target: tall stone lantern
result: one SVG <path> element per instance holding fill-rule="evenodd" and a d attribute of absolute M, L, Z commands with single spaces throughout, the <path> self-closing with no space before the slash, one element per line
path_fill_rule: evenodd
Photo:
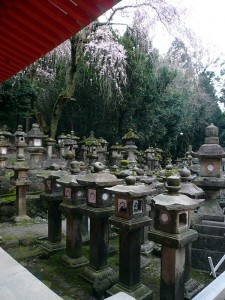
<path fill-rule="evenodd" d="M 17 151 L 17 155 L 20 154 L 24 155 L 25 154 L 25 150 L 27 147 L 28 146 L 25 139 L 27 135 L 25 134 L 27 133 L 23 132 L 23 128 L 22 125 L 18 125 L 17 131 L 14 134 L 15 140 L 15 144 Z"/>
<path fill-rule="evenodd" d="M 45 152 L 45 148 L 43 146 L 43 140 L 48 137 L 41 132 L 38 124 L 34 123 L 32 126 L 31 130 L 27 133 L 28 143 L 27 151 L 30 153 L 30 163 L 31 169 L 37 169 L 41 168 L 41 163 L 43 160 L 43 153 Z"/>
<path fill-rule="evenodd" d="M 97 149 L 98 161 L 105 165 L 106 165 L 107 161 L 107 157 L 108 153 L 107 150 L 108 142 L 104 139 L 101 137 L 97 140 L 99 141 L 99 146 L 98 144 Z"/>
<path fill-rule="evenodd" d="M 115 165 L 119 167 L 121 166 L 120 162 L 123 158 L 122 150 L 123 151 L 124 151 L 124 147 L 117 142 L 115 145 L 111 146 L 111 157 L 110 161 L 111 160 L 110 164 L 113 166 Z"/>
<path fill-rule="evenodd" d="M 200 269 L 206 269 L 208 266 L 208 257 L 211 257 L 215 262 L 215 260 L 219 261 L 225 252 L 225 241 L 224 243 L 225 229 L 224 214 L 217 200 L 220 189 L 225 188 L 225 179 L 222 175 L 222 158 L 225 157 L 225 153 L 219 143 L 218 132 L 218 128 L 212 124 L 205 128 L 205 142 L 199 149 L 197 153 L 192 153 L 199 158 L 200 168 L 200 172 L 198 177 L 193 181 L 197 186 L 203 189 L 205 196 L 205 205 L 198 210 L 198 219 L 192 227 L 199 232 L 199 239 L 192 246 L 193 265 Z M 223 264 L 220 268 L 221 270 L 225 270 L 225 265 Z"/>
<path fill-rule="evenodd" d="M 196 185 L 204 190 L 206 201 L 205 205 L 199 209 L 198 213 L 201 215 L 203 220 L 215 221 L 224 222 L 224 215 L 221 208 L 218 203 L 216 199 L 220 189 L 225 187 L 225 180 L 222 176 L 222 158 L 225 157 L 225 153 L 222 148 L 219 144 L 218 132 L 218 128 L 212 124 L 205 128 L 205 142 L 194 155 L 198 157 L 200 161 L 200 172 L 199 176 L 193 181 Z"/>
<path fill-rule="evenodd" d="M 0 138 L 0 175 L 4 175 L 6 163 L 6 160 L 8 159 L 7 150 L 8 152 L 8 147 L 10 146 L 9 142 L 5 140 L 5 137 L 1 135 Z"/>
<path fill-rule="evenodd" d="M 104 171 L 105 166 L 99 162 L 95 162 L 94 167 L 95 173 L 90 173 L 86 175 L 77 177 L 77 182 L 86 187 L 86 206 L 82 207 L 81 210 L 84 214 L 90 216 L 90 264 L 84 270 L 81 276 L 93 285 L 98 280 L 100 281 L 114 274 L 114 272 L 108 265 L 107 258 L 108 260 L 108 251 L 109 229 L 109 218 L 113 213 L 112 198 L 108 191 L 105 191 L 104 188 L 113 186 L 122 182 L 118 178 Z"/>
<path fill-rule="evenodd" d="M 137 146 L 135 144 L 136 140 L 140 139 L 139 138 L 134 132 L 131 128 L 129 128 L 127 133 L 123 136 L 123 139 L 125 142 L 124 150 L 127 152 L 128 157 L 127 159 L 130 166 L 134 166 L 137 162 L 135 153 L 137 149 Z"/>
<path fill-rule="evenodd" d="M 14 218 L 14 221 L 19 222 L 25 220 L 30 220 L 30 218 L 26 213 L 26 202 L 27 188 L 31 183 L 31 182 L 28 177 L 27 173 L 29 169 L 29 167 L 24 158 L 24 154 L 18 154 L 17 157 L 17 161 L 12 165 L 7 166 L 8 169 L 12 169 L 14 172 L 14 176 L 16 187 L 16 214 Z"/>
<path fill-rule="evenodd" d="M 150 224 L 150 218 L 146 214 L 146 196 L 151 195 L 156 191 L 149 186 L 143 184 L 135 185 L 136 178 L 132 176 L 128 176 L 125 180 L 127 185 L 118 185 L 104 190 L 115 194 L 115 207 L 114 216 L 110 218 L 110 223 L 120 228 L 119 239 L 119 283 L 115 285 L 107 291 L 107 294 L 112 295 L 116 294 L 119 292 L 124 292 L 136 299 L 146 300 L 148 299 L 152 299 L 152 291 L 144 285 L 140 283 L 140 263 L 141 241 L 141 229 Z"/>
<path fill-rule="evenodd" d="M 185 195 L 179 194 L 178 192 L 180 188 L 180 177 L 171 176 L 167 178 L 167 193 L 160 194 L 153 198 L 153 202 L 155 207 L 154 225 L 154 229 L 151 229 L 149 233 L 149 239 L 162 245 L 161 260 L 160 298 L 162 300 L 179 300 L 184 299 L 185 273 L 185 266 L 186 250 L 185 246 L 198 238 L 198 233 L 194 230 L 190 229 L 190 219 L 191 211 L 202 204 L 204 200 L 200 200 L 192 199 Z"/>
<path fill-rule="evenodd" d="M 92 131 L 91 130 L 90 135 L 85 141 L 85 143 L 87 147 L 87 157 L 89 164 L 90 165 L 91 165 L 96 162 L 97 162 L 98 158 L 98 155 L 97 150 L 100 145 L 100 143 L 98 139 L 94 137 L 94 131 Z"/>

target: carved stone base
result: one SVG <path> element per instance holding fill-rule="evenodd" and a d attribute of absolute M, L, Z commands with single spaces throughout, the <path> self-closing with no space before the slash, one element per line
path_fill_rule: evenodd
<path fill-rule="evenodd" d="M 42 248 L 48 252 L 49 253 L 54 253 L 61 250 L 65 249 L 65 245 L 61 242 L 56 243 L 52 243 L 48 241 L 44 241 L 46 242 L 43 242 L 40 244 L 41 248 Z"/>
<path fill-rule="evenodd" d="M 189 281 L 185 283 L 184 290 L 185 288 L 184 294 L 184 298 L 185 300 L 189 300 L 191 299 L 201 291 L 204 287 L 204 285 L 192 279 L 189 280 Z"/>
<path fill-rule="evenodd" d="M 70 268 L 78 268 L 86 265 L 89 264 L 88 258 L 87 260 L 84 256 L 82 256 L 78 258 L 70 258 L 69 256 L 65 255 L 61 257 L 61 259 L 63 263 L 64 264 Z"/>
<path fill-rule="evenodd" d="M 89 266 L 87 267 L 85 267 L 84 271 L 79 275 L 88 282 L 92 284 L 96 283 L 95 282 L 103 280 L 108 277 L 113 275 L 115 272 L 114 270 L 109 267 L 108 266 L 100 270 L 96 270 Z"/>
<path fill-rule="evenodd" d="M 138 300 L 151 300 L 153 296 L 153 292 L 149 288 L 144 285 L 140 283 L 132 287 L 128 287 L 120 283 L 117 284 L 112 287 L 112 288 L 107 291 L 107 294 L 110 296 L 114 295 L 120 292 L 124 292 L 129 295 L 133 297 Z"/>

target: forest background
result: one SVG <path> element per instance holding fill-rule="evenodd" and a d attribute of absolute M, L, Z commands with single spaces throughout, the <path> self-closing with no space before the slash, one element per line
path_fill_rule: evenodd
<path fill-rule="evenodd" d="M 204 133 L 205 127 L 212 123 L 219 127 L 220 135 L 220 144 L 225 148 L 225 117 L 218 105 L 218 101 L 224 103 L 225 99 L 224 77 L 225 73 L 225 59 L 218 57 L 213 60 L 206 59 L 207 51 L 200 46 L 193 33 L 183 25 L 182 19 L 186 12 L 184 8 L 177 7 L 164 0 L 142 0 L 138 1 L 122 1 L 104 16 L 87 27 L 22 71 L 0 85 L 0 127 L 6 124 L 11 132 L 15 132 L 19 124 L 23 125 L 25 130 L 29 131 L 32 123 L 37 122 L 45 133 L 54 138 L 63 133 L 67 134 L 72 130 L 82 139 L 93 130 L 97 138 L 102 137 L 112 144 L 118 143 L 122 144 L 122 137 L 131 127 L 139 137 L 138 144 L 140 149 L 157 146 L 175 157 L 183 155 L 190 145 L 195 151 L 204 141 Z M 174 39 L 167 53 L 163 55 L 152 45 L 153 29 L 159 23 L 164 26 Z M 121 23 L 114 22 L 115 16 L 120 12 L 127 17 L 132 11 L 132 20 L 122 33 L 118 30 L 118 26 L 125 26 L 121 19 Z"/>

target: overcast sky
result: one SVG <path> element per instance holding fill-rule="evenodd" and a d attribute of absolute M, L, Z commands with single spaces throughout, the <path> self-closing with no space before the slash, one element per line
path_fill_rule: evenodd
<path fill-rule="evenodd" d="M 199 38 L 201 38 L 206 47 L 208 48 L 208 46 L 215 52 L 221 53 L 222 51 L 225 55 L 225 33 L 224 35 L 225 27 L 225 0 L 184 0 L 180 1 L 183 6 L 187 6 L 189 10 L 186 22 L 187 24 Z M 164 46 L 159 43 L 161 39 L 159 35 L 159 39 L 155 43 L 156 47 L 160 47 L 162 52 L 167 49 L 170 43 L 169 38 L 168 41 Z"/>

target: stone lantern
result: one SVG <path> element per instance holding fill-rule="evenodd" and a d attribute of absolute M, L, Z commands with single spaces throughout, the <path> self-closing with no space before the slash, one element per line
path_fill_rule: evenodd
<path fill-rule="evenodd" d="M 6 163 L 6 160 L 8 159 L 7 150 L 8 152 L 8 147 L 10 146 L 9 142 L 5 140 L 4 136 L 1 135 L 0 138 L 0 175 L 4 175 Z"/>
<path fill-rule="evenodd" d="M 153 202 L 155 207 L 154 225 L 154 229 L 150 230 L 149 235 L 149 239 L 162 245 L 161 258 L 161 268 L 160 291 L 160 299 L 163 300 L 170 300 L 168 299 L 179 300 L 184 299 L 184 288 L 185 260 L 186 256 L 185 251 L 185 246 L 198 238 L 198 233 L 190 228 L 190 215 L 192 210 L 201 205 L 204 200 L 200 200 L 192 199 L 184 195 L 178 193 L 180 186 L 180 177 L 171 176 L 167 178 L 167 193 L 161 194 L 153 198 Z"/>
<path fill-rule="evenodd" d="M 24 155 L 22 154 L 18 154 L 17 159 L 17 160 L 13 165 L 9 166 L 6 168 L 14 170 L 14 176 L 16 187 L 16 215 L 14 218 L 15 221 L 18 222 L 25 220 L 30 220 L 30 218 L 26 213 L 26 202 L 27 188 L 31 183 L 31 181 L 29 180 L 27 172 L 28 172 L 29 168 L 28 164 L 25 162 Z"/>
<path fill-rule="evenodd" d="M 137 146 L 135 144 L 136 140 L 140 138 L 135 134 L 131 128 L 129 128 L 127 133 L 122 138 L 125 142 L 124 150 L 126 151 L 128 156 L 127 161 L 128 159 L 129 166 L 134 166 L 137 162 L 135 153 L 137 148 Z"/>
<path fill-rule="evenodd" d="M 85 141 L 85 142 L 87 149 L 87 158 L 89 162 L 89 165 L 91 165 L 98 160 L 98 155 L 97 150 L 100 145 L 100 144 L 97 138 L 94 137 L 94 131 L 92 131 L 91 130 L 90 135 Z"/>
<path fill-rule="evenodd" d="M 200 172 L 193 182 L 199 187 L 203 189 L 205 196 L 205 205 L 197 211 L 198 219 L 192 227 L 199 232 L 199 239 L 192 246 L 193 265 L 200 269 L 206 269 L 208 264 L 208 256 L 215 260 L 219 261 L 225 252 L 225 242 L 224 244 L 225 226 L 223 211 L 217 200 L 218 195 L 220 190 L 225 187 L 225 179 L 222 175 L 222 158 L 225 157 L 225 153 L 219 143 L 218 132 L 218 128 L 212 124 L 205 128 L 205 142 L 199 149 L 197 153 L 193 153 L 193 156 L 197 156 L 199 158 L 200 168 Z M 224 265 L 220 268 L 224 270 Z"/>
<path fill-rule="evenodd" d="M 78 145 L 77 142 L 80 138 L 76 136 L 75 135 L 74 131 L 71 131 L 71 135 L 70 133 L 71 137 L 71 138 L 74 142 L 73 147 L 74 151 L 74 155 L 76 158 L 76 150 L 78 149 Z"/>
<path fill-rule="evenodd" d="M 42 248 L 46 250 L 49 253 L 53 253 L 64 248 L 65 248 L 62 242 L 62 223 L 61 212 L 59 206 L 63 199 L 62 194 L 62 189 L 60 185 L 55 181 L 59 178 L 68 174 L 66 171 L 59 170 L 57 165 L 52 165 L 52 170 L 44 170 L 41 172 L 37 173 L 37 177 L 43 178 L 45 188 L 45 192 L 41 194 L 41 198 L 48 203 L 48 241 L 41 244 Z"/>
<path fill-rule="evenodd" d="M 47 159 L 51 159 L 53 154 L 53 148 L 56 143 L 56 140 L 49 137 L 50 138 L 46 138 L 44 141 L 46 146 L 46 149 Z"/>
<path fill-rule="evenodd" d="M 34 123 L 32 126 L 31 130 L 27 133 L 28 145 L 27 151 L 30 153 L 30 164 L 32 169 L 37 169 L 41 168 L 41 163 L 43 160 L 43 153 L 45 152 L 45 148 L 43 146 L 43 140 L 48 137 L 41 132 L 38 124 Z"/>
<path fill-rule="evenodd" d="M 10 141 L 12 136 L 14 135 L 12 134 L 8 131 L 8 129 L 7 125 L 4 125 L 0 131 L 0 136 L 2 135 L 9 144 L 11 147 L 11 141 Z"/>
<path fill-rule="evenodd" d="M 105 165 L 106 165 L 107 159 L 107 154 L 108 154 L 107 150 L 108 142 L 104 139 L 101 137 L 97 140 L 99 141 L 99 145 L 97 147 L 97 151 L 98 161 Z"/>
<path fill-rule="evenodd" d="M 79 184 L 76 179 L 78 175 L 69 175 L 69 174 L 57 180 L 58 183 L 63 186 L 63 202 L 59 205 L 62 211 L 66 218 L 66 255 L 62 256 L 62 261 L 71 268 L 77 268 L 88 264 L 89 262 L 82 254 L 82 214 L 81 209 L 85 204 L 85 187 Z"/>
<path fill-rule="evenodd" d="M 79 151 L 79 157 L 77 157 L 85 163 L 87 163 L 87 149 L 86 140 L 86 136 L 83 136 L 82 140 L 78 142 L 79 146 L 80 146 Z"/>
<path fill-rule="evenodd" d="M 64 146 L 64 150 L 62 156 L 66 161 L 67 162 L 67 166 L 68 168 L 70 164 L 75 157 L 75 154 L 73 146 L 74 146 L 74 139 L 73 141 L 71 137 L 68 133 L 67 138 L 66 140 L 65 138 L 63 142 Z"/>
<path fill-rule="evenodd" d="M 110 218 L 110 223 L 120 228 L 119 239 L 119 283 L 115 285 L 107 291 L 107 294 L 112 295 L 116 294 L 119 292 L 125 292 L 136 299 L 152 299 L 152 291 L 144 285 L 140 283 L 140 263 L 141 241 L 141 229 L 150 224 L 150 218 L 146 214 L 146 195 L 152 195 L 155 191 L 152 187 L 142 184 L 135 185 L 136 179 L 132 175 L 125 178 L 126 185 L 119 185 L 110 188 L 106 188 L 105 191 L 115 194 L 115 207 L 114 216 Z"/>
<path fill-rule="evenodd" d="M 153 147 L 149 147 L 145 152 L 146 154 L 147 166 L 148 166 L 150 170 L 154 170 L 155 168 L 155 151 Z"/>
<path fill-rule="evenodd" d="M 105 166 L 99 162 L 94 163 L 94 169 L 95 173 L 90 173 L 86 175 L 77 177 L 77 182 L 86 187 L 86 206 L 81 208 L 82 212 L 90 217 L 90 262 L 89 266 L 85 268 L 81 276 L 89 282 L 93 284 L 97 281 L 114 274 L 114 272 L 108 265 L 107 259 L 108 257 L 109 224 L 108 219 L 113 214 L 112 199 L 111 195 L 103 189 L 106 187 L 110 187 L 122 182 L 115 176 L 105 172 L 104 171 Z"/>
<path fill-rule="evenodd" d="M 64 142 L 67 138 L 67 136 L 63 133 L 61 133 L 61 135 L 57 137 L 57 148 L 59 148 L 59 158 L 61 159 L 63 157 L 64 151 Z"/>
<path fill-rule="evenodd" d="M 27 133 L 23 132 L 23 128 L 22 125 L 18 125 L 17 131 L 14 133 L 15 139 L 15 144 L 17 151 L 17 155 L 20 154 L 24 155 L 25 154 L 25 150 L 27 147 L 28 146 L 25 139 L 27 135 L 25 134 Z"/>
<path fill-rule="evenodd" d="M 219 144 L 218 132 L 218 128 L 212 124 L 205 128 L 205 144 L 203 144 L 195 155 L 199 158 L 200 162 L 200 172 L 199 176 L 194 181 L 195 184 L 203 189 L 205 194 L 206 202 L 205 206 L 199 209 L 199 214 L 201 214 L 204 220 L 215 221 L 219 221 L 224 222 L 224 215 L 221 208 L 218 203 L 216 199 L 220 189 L 225 187 L 225 180 L 222 176 L 222 158 L 225 157 L 225 153 L 222 148 Z"/>
<path fill-rule="evenodd" d="M 115 165 L 119 167 L 120 167 L 120 162 L 123 158 L 122 151 L 124 151 L 124 147 L 118 143 L 114 144 L 116 145 L 111 146 L 111 148 L 110 148 L 112 152 L 111 156 L 111 160 L 110 164 L 113 166 Z"/>

